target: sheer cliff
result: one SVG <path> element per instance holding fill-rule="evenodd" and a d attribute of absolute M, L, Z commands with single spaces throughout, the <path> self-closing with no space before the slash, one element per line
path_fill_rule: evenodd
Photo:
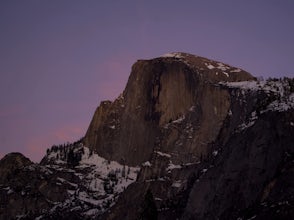
<path fill-rule="evenodd" d="M 190 162 L 186 157 L 190 155 L 194 159 L 207 151 L 205 145 L 215 139 L 230 108 L 230 96 L 226 90 L 216 85 L 216 82 L 225 81 L 234 81 L 255 80 L 250 74 L 244 71 L 224 64 L 188 54 L 176 53 L 150 60 L 140 60 L 134 64 L 125 90 L 119 98 L 113 102 L 104 102 L 98 107 L 85 137 L 85 145 L 104 157 L 113 160 L 122 160 L 131 165 L 139 165 L 150 158 L 155 148 L 160 149 L 162 144 L 163 151 L 184 153 L 180 159 Z M 189 121 L 194 123 L 192 130 L 186 139 L 184 144 L 176 144 L 180 135 L 176 129 L 166 129 L 171 122 L 183 117 L 190 112 Z M 171 132 L 164 140 L 160 140 L 163 133 Z"/>
<path fill-rule="evenodd" d="M 115 101 L 103 101 L 96 110 L 85 136 L 81 140 L 71 144 L 55 146 L 48 150 L 40 164 L 34 164 L 20 154 L 9 154 L 0 161 L 0 219 L 184 219 L 294 219 L 294 184 L 293 167 L 294 155 L 293 149 L 294 137 L 294 80 L 289 78 L 280 79 L 258 80 L 246 71 L 215 61 L 185 53 L 171 53 L 155 59 L 137 61 L 133 66 L 125 89 Z"/>

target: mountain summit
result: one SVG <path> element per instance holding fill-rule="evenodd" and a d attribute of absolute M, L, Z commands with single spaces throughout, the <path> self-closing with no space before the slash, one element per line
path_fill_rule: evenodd
<path fill-rule="evenodd" d="M 124 92 L 113 102 L 102 102 L 95 114 L 85 137 L 85 146 L 91 148 L 99 154 L 108 159 L 118 161 L 123 160 L 126 164 L 135 165 L 139 165 L 143 162 L 148 160 L 154 151 L 153 148 L 161 148 L 160 145 L 167 151 L 177 151 L 187 155 L 199 157 L 199 152 L 205 151 L 202 143 L 214 140 L 220 129 L 230 107 L 229 93 L 224 89 L 216 84 L 220 82 L 232 82 L 256 79 L 248 73 L 238 68 L 235 68 L 222 63 L 184 53 L 172 53 L 167 54 L 162 57 L 150 60 L 139 60 L 133 65 L 131 74 Z M 188 142 L 188 137 L 183 137 L 186 143 L 182 146 L 175 144 L 178 139 L 179 134 L 172 130 L 172 135 L 164 137 L 162 141 L 160 140 L 169 129 L 164 128 L 172 122 L 184 117 L 189 113 L 190 121 L 195 123 L 194 129 L 199 128 L 187 136 L 192 136 Z M 185 156 L 181 160 L 190 162 Z"/>
<path fill-rule="evenodd" d="M 293 149 L 294 137 L 294 80 L 289 78 L 260 81 L 244 70 L 219 62 L 185 53 L 170 53 L 151 60 L 139 60 L 134 64 L 125 89 L 115 101 L 103 101 L 96 110 L 85 136 L 80 140 L 72 144 L 53 146 L 47 152 L 40 164 L 34 164 L 21 155 L 11 155 L 3 158 L 0 163 L 0 219 L 198 219 L 294 219 L 294 192 L 293 169 L 294 153 Z M 19 165 L 11 166 L 16 161 L 23 161 Z M 13 167 L 10 172 L 6 170 Z"/>

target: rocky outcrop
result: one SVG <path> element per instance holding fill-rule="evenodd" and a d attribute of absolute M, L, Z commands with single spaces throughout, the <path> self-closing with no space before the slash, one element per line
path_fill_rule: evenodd
<path fill-rule="evenodd" d="M 0 184 L 8 180 L 13 178 L 13 173 L 17 170 L 33 163 L 27 158 L 21 154 L 19 153 L 10 153 L 0 160 Z"/>
<path fill-rule="evenodd" d="M 293 149 L 294 135 L 294 80 L 289 78 L 260 81 L 245 71 L 216 61 L 184 53 L 172 53 L 150 60 L 139 60 L 133 66 L 126 88 L 116 100 L 101 102 L 95 113 L 84 138 L 72 144 L 55 146 L 48 150 L 40 164 L 34 164 L 20 154 L 11 154 L 0 160 L 0 219 L 70 219 L 184 219 L 294 219 L 294 194 L 293 167 L 294 155 Z"/>
<path fill-rule="evenodd" d="M 96 111 L 85 137 L 85 145 L 94 150 L 100 155 L 111 160 L 122 161 L 127 164 L 134 165 L 138 165 L 150 159 L 153 151 L 162 145 L 164 151 L 175 152 L 179 151 L 196 158 L 207 151 L 205 145 L 215 139 L 230 108 L 230 98 L 228 92 L 222 88 L 215 85 L 216 82 L 223 81 L 233 81 L 254 80 L 255 78 L 245 71 L 224 64 L 188 54 L 182 53 L 175 53 L 151 60 L 140 60 L 134 64 L 126 88 L 121 96 L 113 102 L 102 102 Z M 162 128 L 169 125 L 169 123 L 178 120 L 189 112 L 195 112 L 190 114 L 189 120 L 194 122 L 190 140 L 185 144 L 176 145 L 174 141 L 178 140 L 180 135 L 178 129 L 171 129 L 169 137 L 165 138 L 164 143 L 159 143 L 162 135 Z M 189 163 L 184 157 L 182 159 Z"/>
<path fill-rule="evenodd" d="M 235 134 L 230 137 L 222 152 L 199 182 L 195 183 L 191 191 L 183 219 L 195 219 L 195 215 L 199 219 L 239 219 L 237 218 L 247 219 L 260 214 L 261 210 L 265 207 L 273 206 L 279 214 L 274 215 L 287 218 L 294 215 L 293 208 L 293 191 L 294 188 L 292 171 L 294 167 L 293 161 L 294 157 L 293 140 L 294 127 L 290 123 L 294 118 L 294 111 L 282 113 L 270 112 L 261 116 L 251 127 Z M 268 216 L 267 219 L 275 219 L 279 217 Z M 265 219 L 261 216 L 256 219 Z M 281 183 L 276 185 L 276 181 Z M 283 205 L 286 210 L 283 210 Z M 280 193 L 273 193 L 276 191 Z"/>

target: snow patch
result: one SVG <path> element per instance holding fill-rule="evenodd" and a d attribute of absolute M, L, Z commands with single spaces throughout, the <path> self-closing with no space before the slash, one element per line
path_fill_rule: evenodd
<path fill-rule="evenodd" d="M 206 67 L 209 69 L 214 69 L 216 67 L 211 64 L 209 64 L 205 63 Z"/>
<path fill-rule="evenodd" d="M 233 114 L 231 108 L 228 113 L 229 117 L 230 116 Z"/>
<path fill-rule="evenodd" d="M 237 131 L 239 132 L 244 130 L 248 128 L 253 126 L 254 125 L 256 120 L 258 119 L 256 111 L 255 111 L 251 113 L 251 116 L 247 122 L 243 123 L 242 124 L 238 126 Z"/>
<path fill-rule="evenodd" d="M 212 153 L 213 156 L 217 156 L 218 155 L 218 151 L 216 150 L 215 149 Z"/>
<path fill-rule="evenodd" d="M 252 81 L 230 82 L 221 82 L 218 84 L 227 86 L 230 88 L 236 88 L 241 89 L 241 94 L 244 96 L 247 92 L 251 92 L 262 91 L 271 96 L 275 99 L 262 111 L 259 113 L 264 113 L 270 111 L 276 111 L 280 112 L 287 111 L 294 108 L 294 92 L 290 93 L 290 85 L 288 81 L 284 80 L 268 80 L 264 81 Z M 252 126 L 252 123 L 248 124 Z"/>
<path fill-rule="evenodd" d="M 181 53 L 173 52 L 175 53 L 168 53 L 161 56 L 161 57 L 165 57 L 180 58 L 184 58 Z"/>
<path fill-rule="evenodd" d="M 170 160 L 170 162 L 167 168 L 166 167 L 166 171 L 170 171 L 174 169 L 180 169 L 183 167 L 181 165 L 177 165 L 173 164 Z"/>
<path fill-rule="evenodd" d="M 205 173 L 209 170 L 205 168 L 206 169 L 202 169 L 202 171 L 200 172 Z"/>
<path fill-rule="evenodd" d="M 152 166 L 150 162 L 148 161 L 147 161 L 143 163 L 142 166 L 147 167 L 151 167 Z"/>
<path fill-rule="evenodd" d="M 100 210 L 99 212 L 99 209 L 93 208 L 95 209 L 91 209 L 83 213 L 84 214 L 87 216 L 94 216 L 98 214 L 99 214 Z"/>
<path fill-rule="evenodd" d="M 185 121 L 185 115 L 182 115 L 181 117 L 171 122 L 174 123 L 181 123 L 184 119 Z"/>
<path fill-rule="evenodd" d="M 229 74 L 225 72 L 222 73 L 225 75 L 227 76 L 225 77 L 229 77 Z"/>
<path fill-rule="evenodd" d="M 171 155 L 169 154 L 158 151 L 155 151 L 155 153 L 163 157 L 166 157 L 171 158 Z"/>
<path fill-rule="evenodd" d="M 180 188 L 182 184 L 182 181 L 180 180 L 176 180 L 178 181 L 173 182 L 172 187 L 176 188 Z"/>
<path fill-rule="evenodd" d="M 189 111 L 193 112 L 194 110 L 195 112 L 196 106 L 191 106 L 189 109 Z"/>
<path fill-rule="evenodd" d="M 230 70 L 230 72 L 235 72 L 236 73 L 241 72 L 241 69 L 237 68 L 237 69 Z"/>
<path fill-rule="evenodd" d="M 226 71 L 232 68 L 224 64 L 219 62 L 218 64 L 217 62 L 218 66 L 216 68 L 223 71 Z"/>

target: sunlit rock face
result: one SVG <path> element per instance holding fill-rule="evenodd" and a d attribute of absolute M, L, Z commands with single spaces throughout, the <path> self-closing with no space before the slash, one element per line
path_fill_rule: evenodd
<path fill-rule="evenodd" d="M 106 158 L 124 162 L 131 165 L 138 165 L 150 159 L 155 149 L 175 154 L 176 159 L 187 163 L 197 160 L 202 154 L 206 154 L 207 149 L 206 145 L 215 139 L 230 108 L 230 97 L 227 90 L 215 85 L 216 82 L 225 81 L 232 81 L 255 80 L 250 74 L 240 69 L 232 67 L 222 63 L 183 53 L 173 53 L 151 60 L 139 60 L 133 66 L 126 88 L 120 97 L 113 102 L 102 102 L 96 111 L 85 138 L 85 145 L 91 148 Z M 179 120 L 192 122 L 190 132 L 183 136 L 176 128 L 172 128 L 171 122 Z M 179 141 L 180 137 L 184 140 Z"/>
<path fill-rule="evenodd" d="M 284 219 L 294 219 L 294 147 L 294 79 L 287 78 L 281 79 L 258 80 L 245 71 L 216 61 L 184 53 L 173 53 L 149 60 L 139 60 L 134 64 L 126 87 L 122 94 L 114 101 L 103 101 L 96 110 L 85 136 L 77 142 L 51 147 L 38 165 L 18 153 L 12 153 L 0 160 L 0 219 L 127 219 L 131 220 L 142 219 Z"/>

